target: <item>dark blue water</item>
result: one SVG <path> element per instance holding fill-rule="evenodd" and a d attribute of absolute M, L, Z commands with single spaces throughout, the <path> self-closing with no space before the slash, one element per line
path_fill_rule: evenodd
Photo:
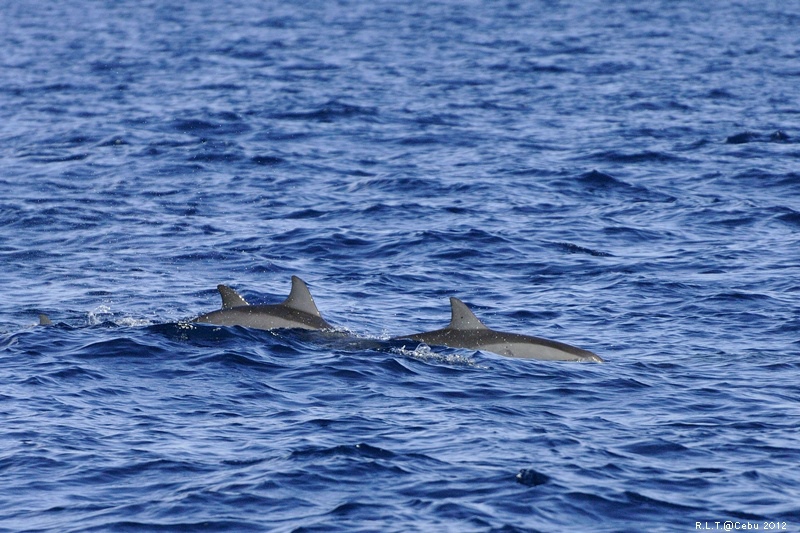
<path fill-rule="evenodd" d="M 691 531 L 730 526 L 800 531 L 800 61 L 800 6 L 793 2 L 501 2 L 280 2 L 187 2 L 0 2 L 0 530 L 9 531 Z M 391 336 L 439 328 L 448 323 L 450 295 L 464 299 L 490 327 L 555 339 L 595 351 L 606 364 L 548 363 L 386 340 Z M 324 317 L 348 336 L 186 325 L 185 320 L 219 307 L 218 282 L 232 285 L 253 303 L 275 303 L 287 296 L 292 274 L 305 278 Z M 47 313 L 57 325 L 36 328 L 38 313 Z"/>

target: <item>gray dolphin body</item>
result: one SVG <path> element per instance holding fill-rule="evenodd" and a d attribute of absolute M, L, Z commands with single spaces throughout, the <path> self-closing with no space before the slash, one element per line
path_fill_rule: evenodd
<path fill-rule="evenodd" d="M 224 285 L 218 285 L 218 289 L 222 298 L 222 308 L 195 318 L 192 322 L 208 323 L 225 326 L 241 326 L 258 329 L 267 330 L 283 328 L 299 328 L 312 330 L 333 329 L 333 327 L 322 318 L 305 283 L 298 277 L 292 275 L 292 288 L 290 294 L 286 300 L 280 304 L 264 305 L 250 305 L 233 289 Z"/>
<path fill-rule="evenodd" d="M 494 331 L 485 326 L 465 304 L 457 298 L 450 297 L 452 316 L 450 324 L 445 328 L 433 331 L 395 337 L 396 340 L 407 339 L 422 342 L 427 344 L 486 351 L 509 357 L 530 359 L 560 361 L 603 362 L 602 358 L 591 352 L 559 342 L 532 336 Z"/>

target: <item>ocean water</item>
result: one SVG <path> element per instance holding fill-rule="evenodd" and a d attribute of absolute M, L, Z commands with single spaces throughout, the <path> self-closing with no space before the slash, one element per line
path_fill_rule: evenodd
<path fill-rule="evenodd" d="M 134 1 L 0 2 L 0 531 L 565 531 L 638 532 L 743 529 L 800 532 L 800 31 L 800 4 L 790 2 L 455 1 L 408 2 Z M 597 352 L 605 364 L 575 364 L 509 359 L 493 354 L 388 340 L 395 335 L 441 328 L 449 321 L 449 295 L 465 300 L 489 327 L 555 339 Z M 335 334 L 190 325 L 188 319 L 219 307 L 218 283 L 230 284 L 253 303 L 278 303 L 288 294 L 291 274 L 304 278 Z M 39 312 L 51 316 L 54 327 L 37 327 Z"/>

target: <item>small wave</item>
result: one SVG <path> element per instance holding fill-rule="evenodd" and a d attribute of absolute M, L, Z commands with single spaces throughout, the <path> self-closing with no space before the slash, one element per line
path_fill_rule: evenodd
<path fill-rule="evenodd" d="M 784 173 L 767 171 L 760 168 L 753 168 L 739 172 L 728 178 L 724 177 L 717 178 L 719 181 L 728 186 L 734 186 L 747 185 L 761 189 L 769 187 L 784 188 L 793 192 L 800 191 L 800 173 L 796 172 L 788 172 Z"/>
<path fill-rule="evenodd" d="M 232 152 L 208 150 L 204 148 L 204 149 L 188 156 L 187 161 L 206 163 L 225 162 L 235 162 L 243 158 L 240 154 Z"/>
<path fill-rule="evenodd" d="M 219 128 L 219 124 L 197 119 L 180 119 L 173 122 L 171 125 L 174 130 L 181 132 L 197 132 L 210 131 Z"/>
<path fill-rule="evenodd" d="M 579 175 L 575 182 L 591 192 L 601 191 L 610 194 L 622 194 L 630 196 L 639 201 L 666 202 L 673 202 L 677 199 L 670 195 L 656 191 L 650 189 L 641 185 L 634 185 L 626 182 L 611 175 L 595 170 Z M 559 182 L 570 184 L 573 182 L 565 182 L 563 179 Z"/>
<path fill-rule="evenodd" d="M 706 301 L 715 302 L 713 301 L 726 302 L 743 302 L 763 300 L 771 300 L 772 298 L 768 295 L 754 292 L 734 291 L 727 291 L 715 294 L 705 298 Z"/>
<path fill-rule="evenodd" d="M 562 74 L 571 72 L 573 70 L 564 66 L 551 63 L 545 63 L 529 61 L 524 64 L 522 68 L 530 72 L 537 73 Z"/>
<path fill-rule="evenodd" d="M 628 153 L 612 150 L 592 153 L 584 158 L 603 162 L 628 164 L 649 163 L 673 163 L 686 161 L 684 158 L 663 152 L 648 151 Z"/>
<path fill-rule="evenodd" d="M 551 244 L 558 249 L 559 249 L 571 254 L 586 254 L 597 257 L 615 257 L 611 253 L 600 251 L 566 242 L 556 242 Z"/>
<path fill-rule="evenodd" d="M 437 183 L 432 183 L 428 180 L 416 177 L 407 177 L 403 176 L 393 177 L 373 177 L 367 176 L 368 179 L 358 180 L 354 180 L 347 184 L 347 191 L 351 193 L 366 191 L 374 191 L 396 192 L 413 190 L 416 191 L 428 191 L 429 194 L 434 194 L 442 187 Z"/>
<path fill-rule="evenodd" d="M 795 211 L 789 208 L 785 208 L 785 212 L 775 217 L 788 225 L 795 227 L 800 227 L 800 212 Z"/>
<path fill-rule="evenodd" d="M 144 356 L 151 356 L 155 354 L 166 354 L 167 350 L 163 347 L 155 344 L 150 344 L 143 341 L 125 337 L 117 337 L 111 339 L 94 342 L 85 345 L 80 348 L 79 352 L 82 358 L 92 359 L 101 358 L 138 358 Z"/>
<path fill-rule="evenodd" d="M 250 161 L 255 164 L 261 166 L 274 166 L 286 163 L 286 159 L 276 156 L 259 155 L 251 157 Z"/>
<path fill-rule="evenodd" d="M 439 144 L 444 138 L 440 138 L 439 136 L 430 134 L 424 135 L 413 135 L 400 138 L 396 141 L 399 145 L 414 146 L 420 145 L 419 146 Z"/>
<path fill-rule="evenodd" d="M 290 219 L 300 219 L 298 220 L 306 219 L 320 218 L 328 213 L 315 209 L 307 208 L 309 209 L 302 209 L 288 214 L 283 218 Z"/>
<path fill-rule="evenodd" d="M 687 112 L 691 110 L 691 106 L 682 103 L 674 100 L 667 100 L 665 101 L 647 101 L 635 103 L 626 108 L 632 111 L 669 111 L 673 110 L 683 112 Z"/>
<path fill-rule="evenodd" d="M 164 531 L 221 532 L 243 533 L 250 532 L 263 532 L 265 527 L 262 523 L 240 519 L 236 520 L 211 517 L 203 518 L 195 520 L 179 519 L 172 517 L 166 517 L 161 519 L 143 520 L 104 520 L 100 518 L 95 517 L 81 521 L 80 531 L 87 533 L 112 531 L 121 532 Z M 116 510 L 121 514 L 134 511 L 121 507 Z M 202 515 L 199 508 L 197 514 Z"/>
<path fill-rule="evenodd" d="M 62 367 L 49 374 L 48 377 L 58 380 L 87 380 L 91 381 L 98 380 L 103 380 L 107 379 L 107 376 L 98 372 L 73 363 L 72 365 Z"/>
<path fill-rule="evenodd" d="M 238 119 L 233 119 L 223 116 L 212 122 L 206 119 L 178 119 L 171 122 L 169 126 L 173 131 L 181 133 L 204 134 L 214 134 L 214 136 L 227 137 L 243 133 L 250 130 L 250 126 L 245 122 Z M 227 146 L 230 141 L 226 140 L 221 146 Z"/>
<path fill-rule="evenodd" d="M 690 450 L 679 443 L 671 442 L 661 439 L 655 441 L 651 440 L 644 440 L 624 446 L 623 449 L 631 453 L 652 457 L 655 456 L 667 456 L 675 454 L 681 455 Z"/>
<path fill-rule="evenodd" d="M 739 97 L 725 88 L 716 88 L 709 91 L 706 95 L 707 98 L 717 100 L 722 100 L 735 99 Z"/>
<path fill-rule="evenodd" d="M 44 163 L 61 163 L 70 162 L 81 161 L 89 157 L 90 153 L 85 152 L 80 153 L 61 155 L 60 156 L 56 155 L 49 157 L 35 157 L 31 159 L 37 162 Z"/>
<path fill-rule="evenodd" d="M 781 130 L 778 130 L 768 135 L 750 131 L 745 131 L 727 137 L 725 141 L 726 144 L 745 144 L 755 142 L 772 142 L 781 143 L 792 142 L 792 138 L 788 134 Z"/>
<path fill-rule="evenodd" d="M 352 445 L 340 445 L 328 448 L 323 448 L 310 446 L 302 449 L 293 451 L 290 456 L 294 458 L 305 458 L 318 459 L 332 457 L 358 457 L 378 459 L 392 459 L 396 457 L 395 453 L 385 449 L 363 443 Z"/>
<path fill-rule="evenodd" d="M 589 66 L 587 70 L 587 74 L 600 76 L 605 75 L 616 75 L 624 73 L 637 68 L 635 64 L 631 62 L 608 61 L 604 61 Z"/>
<path fill-rule="evenodd" d="M 102 147 L 110 147 L 125 146 L 131 144 L 123 136 L 119 135 L 115 135 L 100 142 L 95 146 Z"/>
<path fill-rule="evenodd" d="M 699 507 L 686 505 L 646 496 L 638 492 L 632 491 L 625 491 L 624 494 L 630 503 L 637 505 L 647 506 L 649 508 L 653 508 L 658 509 L 662 512 L 669 511 L 675 512 L 698 511 L 703 509 Z"/>
<path fill-rule="evenodd" d="M 265 361 L 258 357 L 247 355 L 240 352 L 236 352 L 224 351 L 226 352 L 212 354 L 198 357 L 189 362 L 189 366 L 204 366 L 214 364 L 218 364 L 227 367 L 247 367 L 266 371 L 273 370 L 280 368 L 279 366 Z M 292 351 L 291 355 L 298 355 L 298 351 Z"/>
<path fill-rule="evenodd" d="M 272 117 L 276 119 L 304 121 L 331 122 L 341 119 L 357 117 L 362 117 L 371 118 L 377 116 L 377 109 L 373 107 L 364 107 L 340 102 L 335 100 L 332 100 L 318 108 L 308 111 L 273 113 Z"/>

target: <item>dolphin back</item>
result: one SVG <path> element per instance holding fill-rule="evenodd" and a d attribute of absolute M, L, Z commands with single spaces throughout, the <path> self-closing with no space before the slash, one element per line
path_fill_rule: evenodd
<path fill-rule="evenodd" d="M 447 328 L 397 337 L 395 339 L 407 339 L 434 345 L 485 351 L 514 358 L 561 361 L 580 361 L 603 362 L 602 358 L 589 351 L 556 341 L 521 334 L 500 332 L 486 327 L 462 300 L 451 297 L 451 321 Z"/>
<path fill-rule="evenodd" d="M 218 285 L 218 290 L 222 299 L 222 309 L 203 314 L 192 321 L 227 326 L 240 326 L 266 330 L 286 328 L 315 329 L 333 329 L 333 327 L 323 319 L 315 304 L 307 286 L 300 278 L 293 276 L 291 292 L 286 300 L 280 304 L 264 305 L 251 305 L 239 294 L 233 289 L 225 285 Z"/>

